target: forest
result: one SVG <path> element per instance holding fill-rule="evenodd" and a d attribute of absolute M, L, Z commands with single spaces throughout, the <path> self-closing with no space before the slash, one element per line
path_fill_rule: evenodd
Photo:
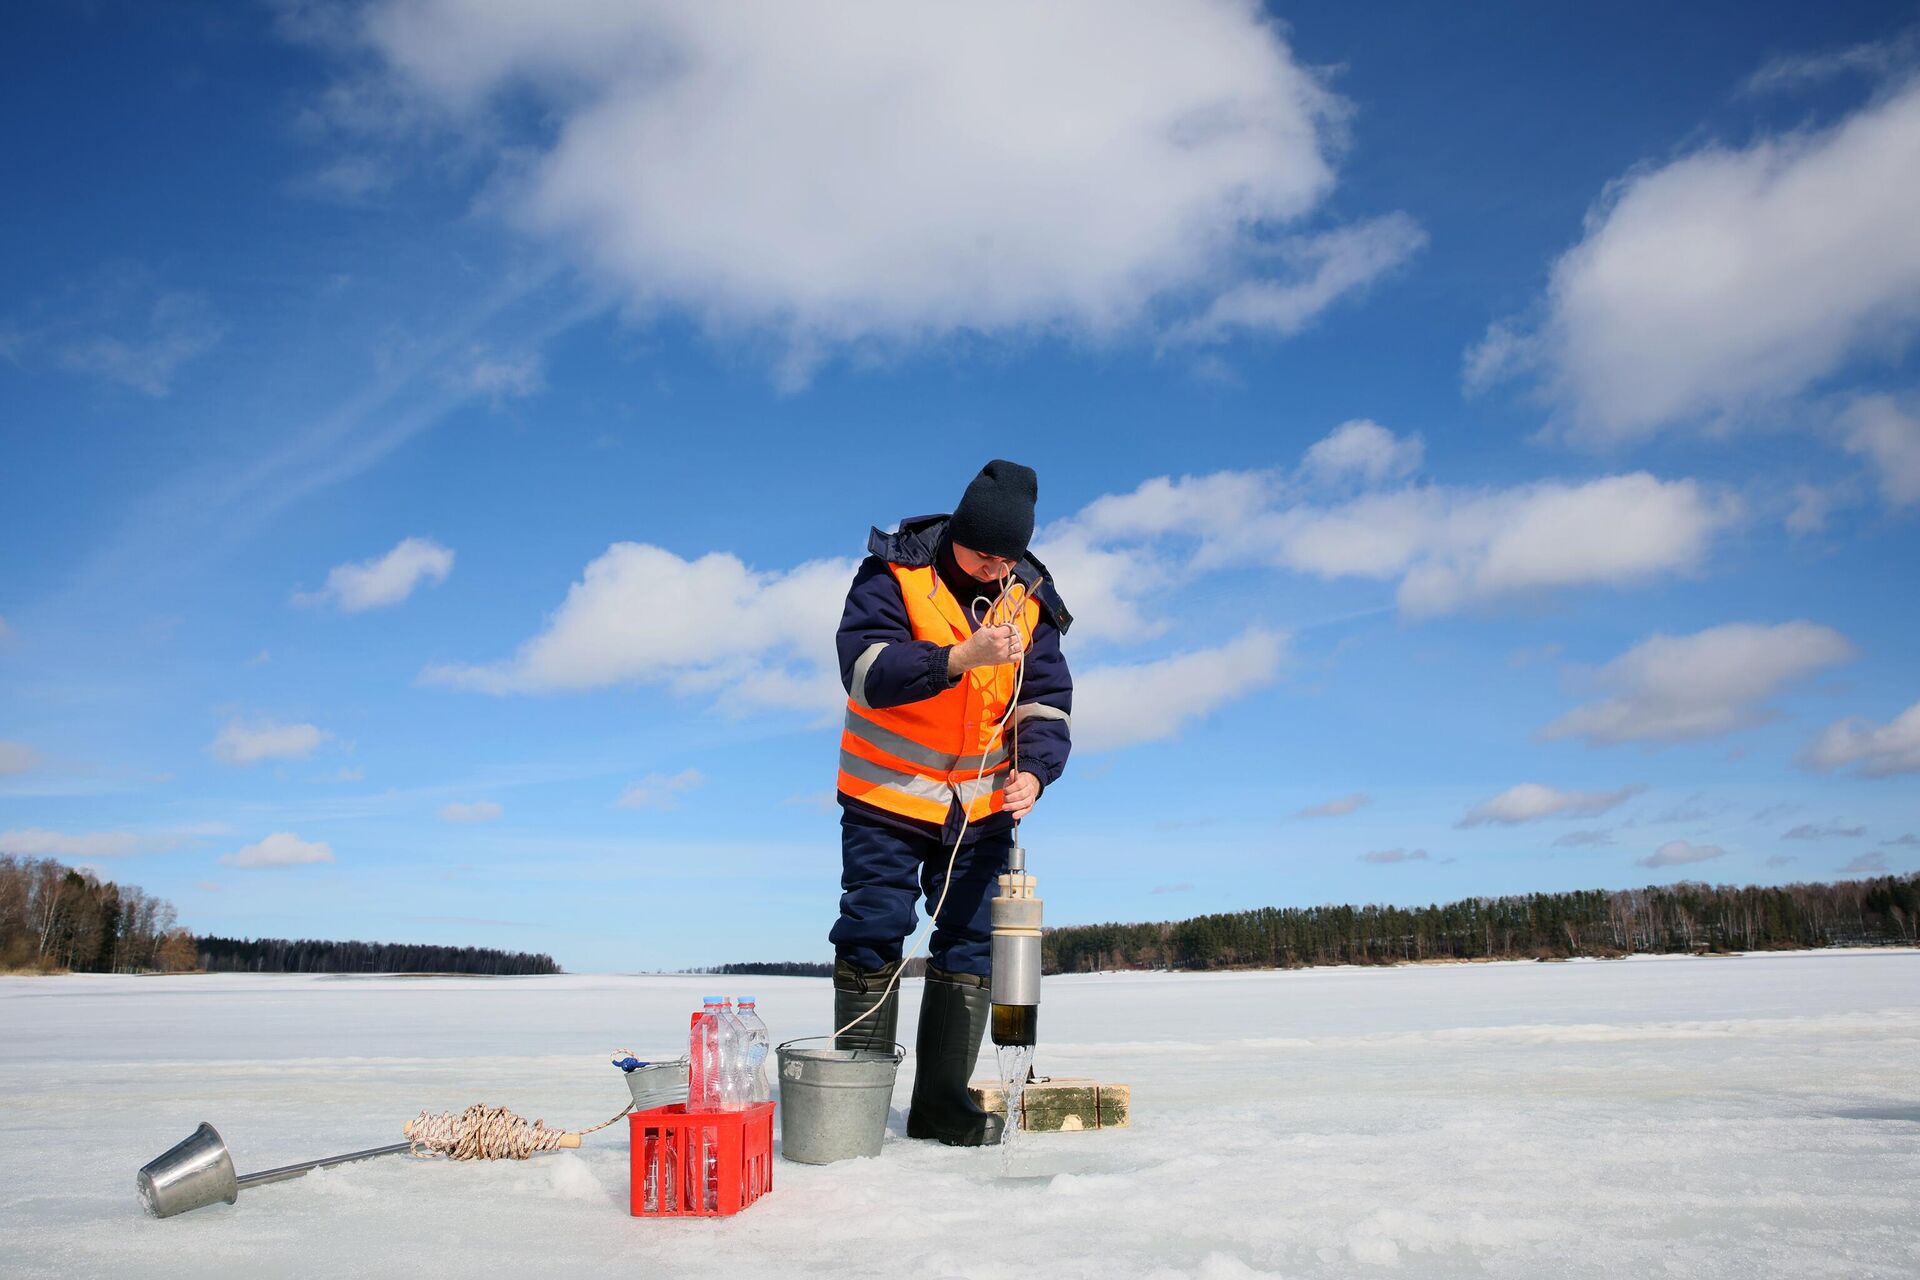
<path fill-rule="evenodd" d="M 682 972 L 695 975 L 830 977 L 833 969 L 831 962 L 805 961 L 774 961 L 770 962 L 733 962 L 715 966 L 692 968 Z"/>
<path fill-rule="evenodd" d="M 198 937 L 178 925 L 174 906 L 133 886 L 123 886 L 50 859 L 27 859 L 0 854 L 0 971 L 127 973 L 189 971 L 303 973 L 427 972 L 487 975 L 552 974 L 561 971 L 550 956 L 472 947 L 302 940 Z"/>
<path fill-rule="evenodd" d="M 133 886 L 121 886 L 66 866 L 53 859 L 29 859 L 0 854 L 0 971 L 15 969 L 106 973 L 191 970 L 199 965 L 192 934 L 177 926 L 174 906 Z"/>
<path fill-rule="evenodd" d="M 212 972 L 283 973 L 424 973 L 496 976 L 558 974 L 562 969 L 549 955 L 466 946 L 266 938 L 242 939 L 208 936 L 195 939 L 199 968 Z"/>
<path fill-rule="evenodd" d="M 1207 969 L 1499 959 L 1545 959 L 1810 948 L 1840 945 L 1920 944 L 1920 873 L 1821 883 L 1738 887 L 1689 882 L 1616 891 L 1597 890 L 1470 898 L 1442 905 L 1270 907 L 1170 922 L 1055 926 L 1042 937 L 1045 972 L 1066 973 L 1121 969 Z M 549 955 L 475 947 L 303 939 L 198 937 L 178 925 L 174 906 L 131 885 L 123 886 L 55 861 L 0 855 L 0 970 L 124 973 L 152 972 L 554 974 L 561 968 Z M 733 975 L 827 976 L 832 968 L 826 961 L 739 962 L 688 972 Z"/>
<path fill-rule="evenodd" d="M 1050 973 L 1156 968 L 1189 969 L 1395 963 L 1437 960 L 1538 959 L 1920 943 L 1920 873 L 1827 883 L 1734 887 L 1691 882 L 1616 891 L 1595 890 L 1476 898 L 1426 907 L 1362 906 L 1271 907 L 1160 923 L 1078 925 L 1047 929 L 1043 939 L 1043 968 Z"/>

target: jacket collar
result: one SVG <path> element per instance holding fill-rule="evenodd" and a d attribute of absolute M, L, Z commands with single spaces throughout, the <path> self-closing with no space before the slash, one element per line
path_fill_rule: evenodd
<path fill-rule="evenodd" d="M 950 514 L 942 513 L 912 517 L 901 521 L 897 530 L 888 534 L 876 527 L 869 532 L 868 553 L 888 562 L 913 567 L 934 567 L 938 548 L 949 524 Z M 1028 587 L 1034 599 L 1041 604 L 1060 633 L 1065 636 L 1073 619 L 1057 592 L 1050 571 L 1029 552 L 1015 565 L 1014 576 Z"/>

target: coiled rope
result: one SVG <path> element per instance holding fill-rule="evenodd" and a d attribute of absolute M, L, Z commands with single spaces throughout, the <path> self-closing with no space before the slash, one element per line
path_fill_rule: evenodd
<path fill-rule="evenodd" d="M 580 1145 L 581 1137 L 614 1124 L 632 1109 L 630 1104 L 608 1120 L 577 1132 L 549 1128 L 539 1119 L 529 1121 L 507 1108 L 473 1104 L 460 1114 L 423 1112 L 403 1128 L 412 1145 L 409 1153 L 418 1159 L 442 1156 L 455 1160 L 527 1159 L 536 1154 Z"/>

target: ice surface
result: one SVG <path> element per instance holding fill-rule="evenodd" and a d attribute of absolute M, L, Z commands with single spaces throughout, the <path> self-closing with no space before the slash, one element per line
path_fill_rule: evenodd
<path fill-rule="evenodd" d="M 606 1118 L 626 1096 L 609 1051 L 678 1052 L 707 978 L 380 979 L 248 977 L 0 979 L 0 1275 L 21 1276 L 474 1275 L 1123 1277 L 1463 1276 L 1914 1277 L 1920 1267 L 1920 952 L 1840 953 L 1198 975 L 1132 974 L 1047 979 L 1037 1070 L 1132 1084 L 1132 1129 L 1029 1138 L 1009 1179 L 995 1150 L 953 1150 L 903 1139 L 899 1112 L 882 1158 L 817 1168 L 777 1162 L 775 1192 L 730 1221 L 629 1219 L 625 1123 L 589 1138 L 583 1150 L 520 1163 L 458 1164 L 389 1158 L 242 1192 L 240 1201 L 160 1222 L 143 1216 L 132 1189 L 135 1170 L 207 1119 L 222 1131 L 242 1172 L 384 1143 L 416 1112 L 490 1102 L 573 1128 Z M 830 1001 L 824 981 L 752 980 L 776 1039 L 824 1033 Z M 920 984 L 911 982 L 902 1027 L 913 1026 Z M 894 1097 L 906 1105 L 911 1059 Z"/>

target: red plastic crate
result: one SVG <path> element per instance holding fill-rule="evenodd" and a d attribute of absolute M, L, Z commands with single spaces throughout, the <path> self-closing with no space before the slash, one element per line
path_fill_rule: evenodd
<path fill-rule="evenodd" d="M 772 1189 L 774 1103 L 768 1101 L 738 1111 L 690 1112 L 681 1104 L 630 1113 L 631 1162 L 631 1215 L 647 1217 L 686 1216 L 725 1216 L 735 1214 Z M 703 1142 L 714 1151 L 716 1184 L 710 1207 L 701 1193 L 706 1181 L 700 1177 Z"/>

